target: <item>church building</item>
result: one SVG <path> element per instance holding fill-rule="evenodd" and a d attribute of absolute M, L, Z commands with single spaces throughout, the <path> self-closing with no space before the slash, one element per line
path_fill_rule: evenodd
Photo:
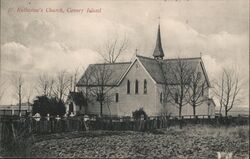
<path fill-rule="evenodd" d="M 209 96 L 209 90 L 211 86 L 201 57 L 195 58 L 184 58 L 168 59 L 164 58 L 164 51 L 162 47 L 160 28 L 160 23 L 158 26 L 156 44 L 152 57 L 148 57 L 136 55 L 135 59 L 131 62 L 104 63 L 98 64 L 90 64 L 77 84 L 77 88 L 78 92 L 83 92 L 88 99 L 86 113 L 99 115 L 100 113 L 109 116 L 132 116 L 132 112 L 141 108 L 150 116 L 157 116 L 165 114 L 175 116 L 179 115 L 179 101 L 182 96 L 182 102 L 183 105 L 181 109 L 181 115 L 193 115 L 193 110 L 192 103 L 188 102 L 185 103 L 186 95 L 191 91 L 189 90 L 184 93 L 178 95 L 178 88 L 174 95 L 168 92 L 181 85 L 180 84 L 177 79 L 175 72 L 180 70 L 179 64 L 186 64 L 189 68 L 198 72 L 199 78 L 204 81 L 199 94 L 202 102 L 198 103 L 195 112 L 196 115 L 214 115 L 215 104 Z M 183 74 L 187 74 L 188 70 L 183 70 Z M 168 68 L 176 69 L 174 73 L 172 69 L 172 71 Z"/>

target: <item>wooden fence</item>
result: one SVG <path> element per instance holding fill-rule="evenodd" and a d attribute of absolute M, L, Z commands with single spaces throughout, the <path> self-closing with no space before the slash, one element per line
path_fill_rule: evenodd
<path fill-rule="evenodd" d="M 69 117 L 65 118 L 57 119 L 53 117 L 49 118 L 42 118 L 38 121 L 31 117 L 12 117 L 0 117 L 0 140 L 8 135 L 21 134 L 17 132 L 25 131 L 27 133 L 38 134 L 42 134 L 55 133 L 76 131 L 97 130 L 107 130 L 124 131 L 128 130 L 133 131 L 148 131 L 156 129 L 167 128 L 173 126 L 184 126 L 188 124 L 193 124 L 218 125 L 245 125 L 249 124 L 249 117 L 221 117 L 199 116 L 194 117 L 192 116 L 184 116 L 181 118 L 155 117 L 150 118 L 146 120 L 134 120 L 131 118 L 95 118 L 85 121 L 83 117 Z"/>
<path fill-rule="evenodd" d="M 243 116 L 235 117 L 212 117 L 208 116 L 206 117 L 202 116 L 192 117 L 173 118 L 163 117 L 156 117 L 150 118 L 146 120 L 134 120 L 130 118 L 92 118 L 89 120 L 85 121 L 83 117 L 70 117 L 58 119 L 53 117 L 49 118 L 42 118 L 38 121 L 31 117 L 20 117 L 6 116 L 4 117 L 0 117 L 0 145 L 8 145 L 12 146 L 12 143 L 20 139 L 27 139 L 30 135 L 35 134 L 46 134 L 66 132 L 76 131 L 97 130 L 102 130 L 125 131 L 129 130 L 132 131 L 149 131 L 157 129 L 166 128 L 173 126 L 178 126 L 182 127 L 191 124 L 199 124 L 219 126 L 227 125 L 225 126 L 234 125 L 249 125 L 249 117 L 241 117 Z"/>

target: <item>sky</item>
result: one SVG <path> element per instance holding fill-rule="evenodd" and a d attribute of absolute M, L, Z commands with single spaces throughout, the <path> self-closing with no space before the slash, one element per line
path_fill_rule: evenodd
<path fill-rule="evenodd" d="M 14 104 L 18 101 L 13 97 L 12 87 L 8 84 L 12 73 L 21 72 L 25 75 L 26 84 L 35 83 L 36 77 L 42 73 L 54 74 L 62 70 L 73 71 L 78 67 L 85 68 L 92 63 L 102 62 L 102 58 L 95 49 L 109 39 L 116 36 L 121 37 L 126 36 L 129 40 L 129 47 L 122 55 L 119 61 L 130 61 L 134 57 L 136 48 L 140 55 L 151 57 L 155 46 L 157 29 L 160 16 L 161 33 L 163 49 L 165 53 L 165 58 L 190 57 L 199 57 L 201 55 L 210 80 L 218 78 L 223 67 L 234 67 L 244 82 L 244 87 L 242 91 L 244 95 L 242 105 L 247 107 L 249 103 L 249 4 L 248 0 L 228 0 L 210 1 L 201 0 L 157 1 L 124 1 L 88 1 L 74 0 L 70 1 L 56 0 L 1 0 L 1 79 L 7 83 L 3 100 L 1 100 L 1 104 Z M 38 12 L 21 12 L 20 10 L 31 9 L 40 11 Z M 98 10 L 101 12 L 93 13 L 87 12 L 88 8 L 90 10 Z M 77 10 L 81 11 L 82 8 L 82 12 L 67 12 L 67 10 Z M 56 9 L 65 11 L 63 12 L 50 12 Z"/>

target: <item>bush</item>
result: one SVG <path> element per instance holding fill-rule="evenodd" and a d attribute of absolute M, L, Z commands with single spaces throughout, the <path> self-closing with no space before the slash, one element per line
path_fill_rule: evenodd
<path fill-rule="evenodd" d="M 47 116 L 47 114 L 49 114 L 53 116 L 60 115 L 58 116 L 63 116 L 66 112 L 66 108 L 64 102 L 53 97 L 50 98 L 44 95 L 45 96 L 37 96 L 35 100 L 34 101 L 33 105 L 32 110 L 33 115 L 37 113 L 38 113 L 42 116 Z"/>
<path fill-rule="evenodd" d="M 148 117 L 146 113 L 143 109 L 143 108 L 138 109 L 140 110 L 134 110 L 136 111 L 132 112 L 132 115 L 135 120 L 137 120 L 141 118 L 141 114 L 142 115 L 144 116 L 144 120 L 146 120 Z"/>

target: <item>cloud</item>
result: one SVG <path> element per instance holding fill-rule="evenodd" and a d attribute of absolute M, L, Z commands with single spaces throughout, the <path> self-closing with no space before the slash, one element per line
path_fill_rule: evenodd
<path fill-rule="evenodd" d="M 99 55 L 95 51 L 88 49 L 83 49 L 71 51 L 66 45 L 56 42 L 46 43 L 39 47 L 35 47 L 27 48 L 23 45 L 15 42 L 11 42 L 3 45 L 2 49 L 3 57 L 3 70 L 8 71 L 18 71 L 25 72 L 30 71 L 28 72 L 35 74 L 33 75 L 39 74 L 40 71 L 45 72 L 51 73 L 55 73 L 61 70 L 73 71 L 75 68 L 85 66 L 83 67 L 87 67 L 90 63 L 101 61 Z"/>
<path fill-rule="evenodd" d="M 33 51 L 39 63 L 36 64 L 35 69 L 35 70 L 39 70 L 44 72 L 55 73 L 62 70 L 71 71 L 78 67 L 87 67 L 90 63 L 97 62 L 101 59 L 100 58 L 96 52 L 92 50 L 88 49 L 85 49 L 71 50 L 65 45 L 57 42 L 53 42 L 51 43 L 47 43 L 43 45 L 44 46 L 38 48 L 34 48 Z"/>
<path fill-rule="evenodd" d="M 244 54 L 245 56 L 248 49 L 248 39 L 247 35 L 243 34 L 231 34 L 225 31 L 217 33 L 205 35 L 200 33 L 193 28 L 188 25 L 189 24 L 182 23 L 178 21 L 170 19 L 168 19 L 161 22 L 162 30 L 162 36 L 164 41 L 165 39 L 164 45 L 165 49 L 170 51 L 170 52 L 173 57 L 177 50 L 180 50 L 181 53 L 187 56 L 199 56 L 200 51 L 204 54 L 209 54 L 221 60 L 225 59 L 225 54 L 229 58 L 236 57 L 241 58 Z"/>
<path fill-rule="evenodd" d="M 204 63 L 204 65 L 206 69 L 208 76 L 210 80 L 216 79 L 218 77 L 222 70 L 222 66 L 223 68 L 222 64 L 218 63 L 217 60 L 209 55 L 205 55 L 201 57 L 203 58 L 202 59 Z"/>
<path fill-rule="evenodd" d="M 39 44 L 47 41 L 52 39 L 53 38 L 55 34 L 54 30 L 54 26 L 52 24 L 45 20 L 37 20 L 39 19 L 32 21 L 27 25 L 25 33 L 26 35 L 23 40 L 25 40 L 27 44 L 33 44 L 31 45 L 38 44 Z"/>
<path fill-rule="evenodd" d="M 16 42 L 11 42 L 3 45 L 1 49 L 2 53 L 3 56 L 1 57 L 3 58 L 2 62 L 2 68 L 3 70 L 16 71 L 23 71 L 25 72 L 34 66 L 33 59 L 33 58 L 29 49 L 30 48 L 28 48 L 21 44 Z"/>
<path fill-rule="evenodd" d="M 132 28 L 126 25 L 127 24 L 118 23 L 114 21 L 112 21 L 106 18 L 97 16 L 98 17 L 86 16 L 82 16 L 76 15 L 74 16 L 66 16 L 63 21 L 58 21 L 56 25 L 57 29 L 55 39 L 59 42 L 67 43 L 68 46 L 74 49 L 79 48 L 77 49 L 82 48 L 95 49 L 105 41 L 117 35 L 122 36 L 126 35 L 128 38 L 132 37 L 136 35 L 136 31 Z M 134 39 L 129 39 L 132 40 Z"/>
<path fill-rule="evenodd" d="M 10 24 L 4 27 L 7 27 L 4 32 L 3 40 L 5 43 L 8 42 L 14 41 L 26 46 L 35 45 L 39 45 L 49 40 L 52 40 L 55 34 L 54 30 L 54 26 L 52 24 L 45 20 L 40 20 L 36 19 L 29 22 L 22 21 L 24 22 L 17 21 L 12 24 Z"/>

